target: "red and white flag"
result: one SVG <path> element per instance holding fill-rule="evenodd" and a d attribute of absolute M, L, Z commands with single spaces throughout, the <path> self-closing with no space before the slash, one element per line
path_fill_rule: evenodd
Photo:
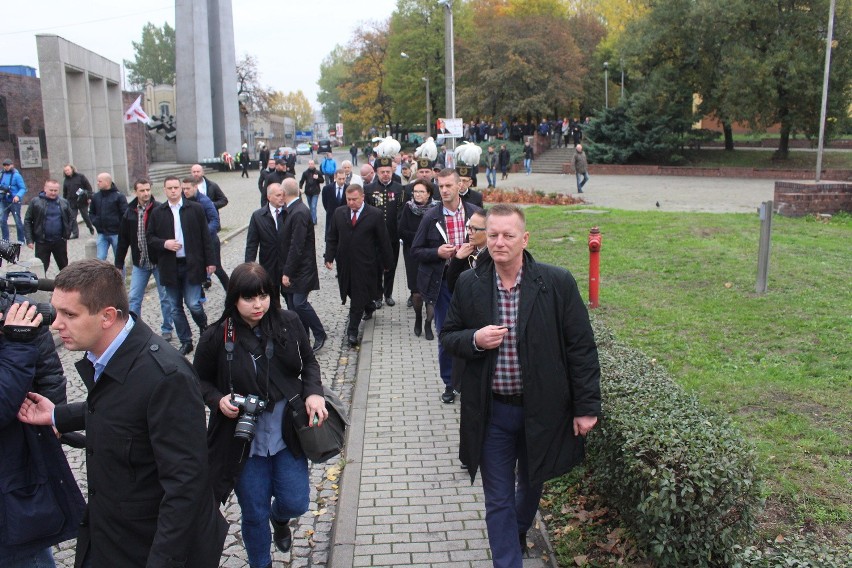
<path fill-rule="evenodd" d="M 141 122 L 147 124 L 149 120 L 149 116 L 143 111 L 141 104 L 142 96 L 140 95 L 124 114 L 124 122 L 127 123 Z"/>

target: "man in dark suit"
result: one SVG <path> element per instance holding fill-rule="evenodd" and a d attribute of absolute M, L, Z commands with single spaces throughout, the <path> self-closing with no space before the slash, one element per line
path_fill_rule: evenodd
<path fill-rule="evenodd" d="M 381 157 L 375 160 L 376 180 L 364 187 L 365 196 L 367 203 L 381 210 L 383 215 L 390 241 L 393 257 L 393 263 L 384 270 L 380 270 L 377 275 L 379 287 L 376 298 L 376 307 L 381 307 L 383 295 L 388 306 L 395 306 L 395 301 L 392 296 L 395 274 L 400 248 L 400 241 L 398 233 L 398 220 L 405 201 L 405 189 L 399 182 L 394 180 L 394 163 L 393 158 Z"/>
<path fill-rule="evenodd" d="M 180 343 L 179 353 L 186 355 L 193 350 L 192 333 L 183 308 L 185 302 L 193 319 L 202 332 L 207 326 L 207 318 L 201 302 L 201 291 L 207 275 L 212 274 L 217 267 L 204 209 L 199 203 L 183 198 L 180 182 L 177 177 L 169 176 L 164 180 L 164 191 L 167 201 L 152 209 L 146 234 L 148 247 L 156 258 L 161 282 L 168 294 L 172 309 L 172 318 Z"/>
<path fill-rule="evenodd" d="M 281 248 L 283 249 L 281 287 L 288 309 L 296 311 L 306 331 L 312 333 L 314 338 L 313 351 L 317 353 L 323 346 L 326 339 L 326 333 L 322 324 L 314 309 L 307 299 L 311 291 L 319 289 L 319 280 L 316 259 L 316 251 L 314 225 L 308 206 L 300 199 L 298 184 L 294 178 L 284 179 L 283 188 L 287 211 L 282 232 Z"/>
<path fill-rule="evenodd" d="M 228 204 L 228 200 L 219 185 L 205 177 L 203 167 L 199 164 L 194 164 L 191 169 L 191 174 L 197 183 L 198 191 L 209 198 L 213 203 L 216 209 L 218 210 L 224 207 Z"/>
<path fill-rule="evenodd" d="M 321 194 L 321 201 L 326 213 L 325 234 L 327 240 L 332 223 L 334 211 L 339 207 L 346 204 L 345 190 L 348 185 L 345 181 L 346 175 L 344 171 L 340 170 L 335 173 L 334 182 L 323 187 Z"/>
<path fill-rule="evenodd" d="M 197 379 L 190 364 L 137 317 L 131 316 L 122 273 L 108 263 L 92 259 L 72 263 L 57 276 L 52 300 L 57 316 L 52 326 L 69 350 L 87 352 L 76 366 L 88 390 L 87 401 L 55 406 L 48 398 L 29 392 L 17 416 L 28 424 L 53 425 L 59 433 L 86 429 L 88 506 L 84 522 L 80 524 L 76 550 L 76 565 L 135 567 L 166 566 L 209 568 L 218 567 L 228 525 L 218 510 L 208 476 L 205 411 Z"/>
<path fill-rule="evenodd" d="M 257 260 L 262 267 L 267 271 L 276 287 L 276 293 L 280 292 L 283 263 L 283 255 L 281 231 L 283 231 L 284 219 L 287 215 L 283 187 L 276 183 L 268 186 L 266 190 L 267 204 L 252 213 L 247 231 L 245 255 L 245 262 L 253 262 Z"/>
<path fill-rule="evenodd" d="M 381 269 L 388 270 L 393 264 L 392 250 L 381 210 L 364 203 L 364 190 L 359 184 L 350 184 L 346 191 L 347 207 L 341 207 L 335 210 L 330 231 L 326 243 L 324 258 L 326 268 L 331 270 L 336 261 L 340 294 L 343 304 L 350 298 L 349 320 L 346 336 L 351 347 L 358 345 L 359 324 L 362 317 L 369 320 L 375 307 L 373 301 L 378 292 L 376 273 Z"/>

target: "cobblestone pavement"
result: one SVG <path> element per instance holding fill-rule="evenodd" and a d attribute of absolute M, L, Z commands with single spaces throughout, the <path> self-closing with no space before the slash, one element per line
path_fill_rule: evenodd
<path fill-rule="evenodd" d="M 405 307 L 407 293 L 401 259 L 395 289 L 396 307 L 383 307 L 364 327 L 361 349 L 348 349 L 344 335 L 347 310 L 340 303 L 334 272 L 320 267 L 321 289 L 310 297 L 330 337 L 318 357 L 325 381 L 351 405 L 351 425 L 344 460 L 311 466 L 311 509 L 295 523 L 295 538 L 291 554 L 274 553 L 275 566 L 348 568 L 355 566 L 490 567 L 480 482 L 473 484 L 458 462 L 458 403 L 446 406 L 438 400 L 443 387 L 437 369 L 437 343 L 413 336 L 413 311 Z M 260 205 L 255 177 L 243 179 L 235 172 L 209 176 L 220 184 L 231 202 L 222 211 L 222 264 L 229 272 L 244 260 L 245 227 L 252 211 Z M 618 208 L 653 209 L 655 178 L 643 177 L 623 182 L 620 189 L 601 183 Z M 222 509 L 231 524 L 221 565 L 230 568 L 248 567 L 241 539 L 238 504 L 233 496 Z M 71 401 L 84 399 L 86 393 L 72 365 L 82 356 L 58 347 L 68 381 L 68 396 Z M 765 185 L 740 186 L 741 198 L 728 206 L 727 211 L 740 211 L 767 198 Z M 524 566 L 543 566 L 554 562 L 547 551 L 546 533 L 533 533 L 534 547 Z M 215 277 L 205 307 L 211 321 L 221 314 L 224 292 Z M 156 291 L 149 289 L 142 308 L 147 322 L 156 330 L 161 322 Z M 536 181 L 547 192 L 573 183 L 573 177 L 530 175 L 523 185 Z M 85 494 L 86 488 L 85 463 L 81 450 L 67 449 L 68 459 Z M 697 192 L 692 210 L 712 210 L 719 202 L 718 192 Z M 69 260 L 80 260 L 94 241 L 87 236 L 69 242 Z M 74 540 L 55 549 L 58 566 L 73 567 Z M 41 276 L 41 265 L 25 247 L 20 262 Z M 317 235 L 323 235 L 324 214 L 320 210 Z M 162 190 L 155 187 L 155 196 L 162 200 Z M 37 294 L 35 298 L 46 302 L 47 294 Z M 325 247 L 318 237 L 318 255 Z M 54 266 L 47 276 L 57 274 Z"/>

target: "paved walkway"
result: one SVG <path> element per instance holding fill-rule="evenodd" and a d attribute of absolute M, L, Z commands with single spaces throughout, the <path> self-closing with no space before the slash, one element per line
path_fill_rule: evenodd
<path fill-rule="evenodd" d="M 443 388 L 437 369 L 437 342 L 413 336 L 413 311 L 404 307 L 407 295 L 401 262 L 395 289 L 396 307 L 383 307 L 363 328 L 363 341 L 360 349 L 347 348 L 344 333 L 347 308 L 340 304 L 334 272 L 320 268 L 321 289 L 310 297 L 330 336 L 319 356 L 324 381 L 351 403 L 351 426 L 344 460 L 312 466 L 311 510 L 295 523 L 295 540 L 291 554 L 274 553 L 274 566 L 349 568 L 355 566 L 490 567 L 480 483 L 473 484 L 458 464 L 458 403 L 444 406 L 438 398 Z M 590 204 L 631 209 L 653 209 L 658 198 L 662 204 L 682 201 L 681 192 L 692 191 L 688 210 L 753 211 L 762 200 L 771 199 L 771 181 L 699 179 L 695 183 L 675 178 L 597 176 L 590 180 L 586 197 Z M 229 197 L 230 204 L 222 210 L 223 265 L 229 272 L 244 260 L 245 224 L 259 202 L 255 173 L 246 181 L 236 172 L 212 175 Z M 248 566 L 241 540 L 238 505 L 233 497 L 223 509 L 231 524 L 221 567 L 240 568 Z M 508 187 L 533 187 L 550 192 L 573 186 L 573 176 L 514 174 L 508 181 Z M 72 365 L 81 355 L 58 348 L 68 379 L 68 400 L 81 400 L 86 393 Z M 524 566 L 539 567 L 553 565 L 544 534 L 534 536 L 535 547 Z M 211 321 L 221 314 L 224 292 L 215 277 L 205 308 Z M 143 305 L 144 318 L 156 330 L 161 322 L 156 293 L 150 288 Z M 85 469 L 82 451 L 69 449 L 67 455 L 85 493 Z M 73 567 L 74 541 L 63 543 L 56 551 L 57 565 Z M 69 242 L 70 260 L 83 259 L 88 237 Z M 32 251 L 25 249 L 21 257 L 25 265 L 33 259 Z M 317 234 L 322 236 L 324 215 L 320 211 Z M 162 200 L 162 189 L 155 188 L 155 197 Z M 656 197 L 664 189 L 670 199 Z M 37 260 L 33 271 L 42 274 Z M 318 243 L 319 256 L 325 247 Z"/>

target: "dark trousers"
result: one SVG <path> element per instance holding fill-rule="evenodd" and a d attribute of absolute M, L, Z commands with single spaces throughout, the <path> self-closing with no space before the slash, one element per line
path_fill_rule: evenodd
<path fill-rule="evenodd" d="M 48 242 L 35 242 L 35 257 L 42 261 L 46 276 L 50 263 L 51 254 L 56 262 L 59 271 L 68 265 L 67 241 L 63 240 Z"/>
<path fill-rule="evenodd" d="M 441 281 L 441 287 L 439 293 L 434 309 L 436 335 L 440 335 L 443 324 L 446 319 L 452 296 L 448 288 L 446 277 Z M 452 387 L 452 355 L 443 348 L 442 343 L 438 340 L 438 349 L 440 376 L 446 387 Z"/>
<path fill-rule="evenodd" d="M 482 448 L 480 469 L 485 502 L 487 530 L 494 568 L 521 568 L 523 564 L 518 533 L 526 533 L 532 525 L 542 492 L 542 484 L 531 486 L 529 480 L 523 406 L 514 406 L 493 400 L 490 421 L 486 430 Z"/>
<path fill-rule="evenodd" d="M 94 234 L 94 227 L 91 222 L 87 205 L 78 209 L 75 204 L 72 206 L 70 201 L 68 202 L 71 207 L 73 218 L 71 236 L 73 238 L 79 238 L 79 227 L 77 223 L 77 218 L 78 210 L 91 234 Z"/>
<path fill-rule="evenodd" d="M 223 268 L 221 264 L 221 243 L 218 235 L 214 235 L 212 239 L 214 251 L 214 255 L 216 262 L 216 268 L 214 273 L 218 278 L 226 293 L 227 291 L 229 281 L 229 277 L 227 273 Z"/>
<path fill-rule="evenodd" d="M 372 301 L 365 306 L 359 306 L 352 303 L 350 298 L 349 321 L 347 328 L 347 335 L 352 335 L 357 336 L 359 331 L 359 325 L 365 313 L 374 313 L 374 306 Z"/>
<path fill-rule="evenodd" d="M 387 297 L 392 296 L 395 278 L 395 274 L 398 263 L 400 247 L 400 242 L 398 238 L 391 238 L 391 245 L 393 256 L 393 266 L 386 271 L 380 266 L 377 275 L 378 290 L 380 294 L 377 300 L 381 300 L 382 296 Z"/>
<path fill-rule="evenodd" d="M 299 318 L 307 333 L 313 333 L 314 340 L 324 339 L 326 335 L 322 324 L 312 305 L 308 301 L 308 293 L 285 293 L 284 297 L 288 308 L 298 314 Z"/>

